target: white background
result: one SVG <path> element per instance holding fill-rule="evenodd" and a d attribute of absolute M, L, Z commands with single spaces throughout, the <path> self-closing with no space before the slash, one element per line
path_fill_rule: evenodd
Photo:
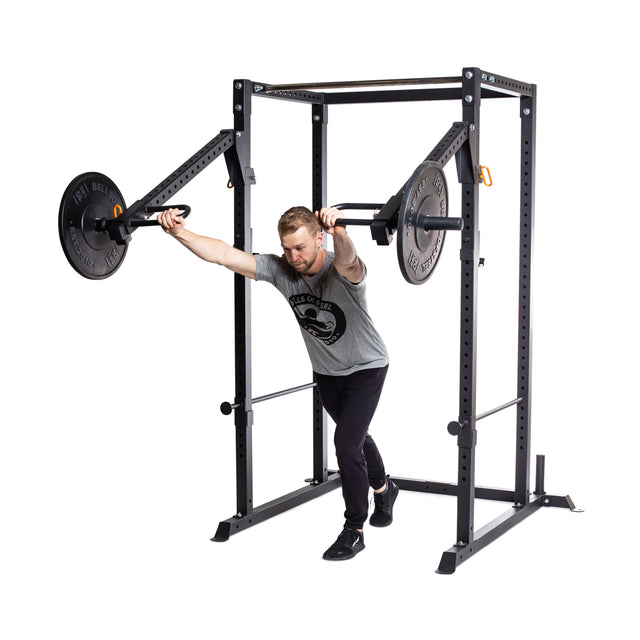
<path fill-rule="evenodd" d="M 107 4 L 63 1 L 14 4 L 3 13 L 2 182 L 3 186 L 1 443 L 0 450 L 0 635 L 8 640 L 43 638 L 214 638 L 223 633 L 242 638 L 400 637 L 559 638 L 569 633 L 621 637 L 632 616 L 636 553 L 637 352 L 635 306 L 636 237 L 637 59 L 629 3 L 539 2 L 258 2 L 226 3 L 113 1 Z M 402 492 L 390 529 L 365 529 L 367 550 L 349 563 L 325 563 L 320 556 L 341 529 L 343 504 L 338 490 L 216 545 L 208 540 L 235 509 L 233 421 L 218 412 L 220 402 L 233 399 L 232 274 L 198 261 L 157 229 L 138 231 L 121 270 L 103 282 L 84 281 L 66 262 L 58 241 L 57 220 L 60 197 L 71 178 L 85 171 L 103 171 L 116 182 L 129 204 L 146 193 L 223 128 L 233 128 L 232 79 L 277 83 L 459 75 L 466 65 L 539 85 L 536 242 L 533 279 L 534 321 L 533 453 L 546 453 L 548 492 L 572 497 L 584 514 L 549 508 L 535 514 L 446 577 L 435 573 L 441 553 L 455 542 L 455 499 Z M 457 416 L 458 235 L 449 233 L 437 272 L 423 288 L 406 285 L 396 265 L 395 247 L 377 248 L 364 229 L 351 232 L 369 268 L 370 310 L 392 353 L 388 383 L 372 430 L 392 475 L 456 482 L 457 448 L 445 425 Z M 485 100 L 482 109 L 481 162 L 491 168 L 495 186 L 481 189 L 481 247 L 478 411 L 483 411 L 515 397 L 515 330 L 519 120 L 516 100 Z M 386 201 L 462 113 L 458 103 L 332 107 L 329 123 L 329 201 Z M 254 102 L 254 251 L 277 252 L 276 217 L 292 204 L 310 204 L 310 108 L 257 98 Z M 255 503 L 260 504 L 299 487 L 311 473 L 310 391 L 255 406 Z M 286 302 L 267 285 L 255 284 L 254 291 L 254 396 L 311 381 L 308 362 Z M 221 159 L 185 188 L 177 199 L 193 206 L 190 228 L 232 242 L 232 204 Z M 511 409 L 479 423 L 476 482 L 481 485 L 512 487 L 515 411 Z M 478 503 L 476 523 L 480 527 L 509 506 Z M 454 216 L 460 198 L 453 163 L 446 168 Z"/>

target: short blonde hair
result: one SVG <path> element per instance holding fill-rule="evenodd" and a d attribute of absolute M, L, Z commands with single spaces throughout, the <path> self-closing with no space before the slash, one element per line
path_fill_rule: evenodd
<path fill-rule="evenodd" d="M 306 207 L 302 206 L 295 206 L 286 211 L 281 217 L 278 223 L 278 232 L 281 238 L 297 231 L 302 226 L 306 226 L 312 236 L 322 231 L 322 229 L 314 213 Z"/>

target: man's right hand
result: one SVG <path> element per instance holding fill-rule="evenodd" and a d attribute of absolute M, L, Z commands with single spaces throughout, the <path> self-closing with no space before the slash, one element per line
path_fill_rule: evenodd
<path fill-rule="evenodd" d="M 158 214 L 157 219 L 164 231 L 176 237 L 185 226 L 185 221 L 178 209 L 170 208 Z"/>

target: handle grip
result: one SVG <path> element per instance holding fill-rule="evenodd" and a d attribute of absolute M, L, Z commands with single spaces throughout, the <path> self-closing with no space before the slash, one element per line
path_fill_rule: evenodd
<path fill-rule="evenodd" d="M 187 205 L 166 205 L 162 206 L 148 206 L 144 208 L 145 213 L 158 213 L 166 210 L 170 208 L 174 208 L 182 211 L 181 218 L 187 218 L 191 211 L 191 208 Z M 132 220 L 127 224 L 133 228 L 153 226 L 159 226 L 159 222 L 155 219 L 153 220 Z"/>
<path fill-rule="evenodd" d="M 416 225 L 426 231 L 436 230 L 453 231 L 461 231 L 463 228 L 463 219 L 457 217 L 425 216 L 419 215 L 417 221 Z"/>

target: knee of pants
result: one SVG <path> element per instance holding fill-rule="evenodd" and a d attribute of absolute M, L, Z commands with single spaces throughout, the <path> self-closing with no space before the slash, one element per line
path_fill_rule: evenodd
<path fill-rule="evenodd" d="M 363 442 L 341 437 L 335 435 L 334 441 L 337 459 L 342 464 L 346 462 L 353 461 L 360 464 L 364 459 L 363 446 Z"/>

